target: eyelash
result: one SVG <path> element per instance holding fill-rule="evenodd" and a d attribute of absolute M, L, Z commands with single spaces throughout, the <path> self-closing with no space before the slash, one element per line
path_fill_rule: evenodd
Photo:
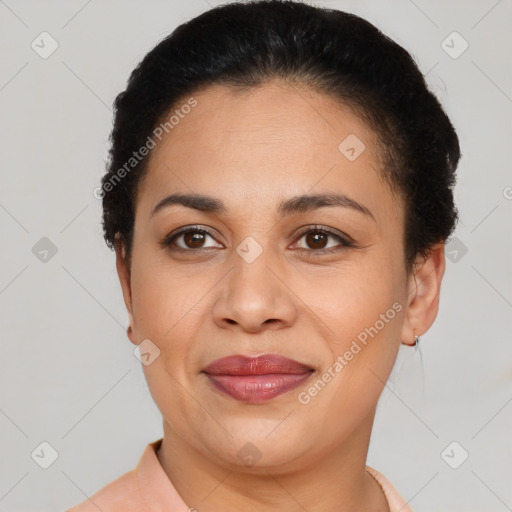
<path fill-rule="evenodd" d="M 324 227 L 315 225 L 299 233 L 297 240 L 299 240 L 309 233 L 318 233 L 333 237 L 339 240 L 342 247 L 337 246 L 329 249 L 308 249 L 300 248 L 295 250 L 305 251 L 309 257 L 314 257 L 319 255 L 332 254 L 346 248 L 355 248 L 357 247 L 353 240 L 344 237 L 339 234 L 338 233 Z M 181 247 L 171 247 L 175 242 L 178 237 L 189 232 L 207 235 L 214 239 L 216 238 L 208 231 L 197 226 L 188 226 L 175 233 L 172 233 L 160 241 L 161 246 L 170 250 L 184 253 L 193 254 L 204 251 L 204 248 L 192 249 L 185 249 Z"/>

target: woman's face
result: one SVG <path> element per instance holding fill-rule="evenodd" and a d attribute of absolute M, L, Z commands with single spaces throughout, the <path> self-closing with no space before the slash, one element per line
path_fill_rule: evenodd
<path fill-rule="evenodd" d="M 165 433 L 192 446 L 197 452 L 230 468 L 247 466 L 251 456 L 257 467 L 299 467 L 332 452 L 367 443 L 377 401 L 394 363 L 401 341 L 411 342 L 411 330 L 405 329 L 411 286 L 404 269 L 404 208 L 381 179 L 374 134 L 354 113 L 331 98 L 311 91 L 277 84 L 268 84 L 239 95 L 219 85 L 194 95 L 197 105 L 180 111 L 179 121 L 152 151 L 147 178 L 141 185 L 137 199 L 130 280 L 124 279 L 118 250 L 118 264 L 132 328 L 130 339 L 136 345 L 146 340 L 144 372 L 152 395 L 164 418 Z M 226 377 L 231 370 L 223 368 L 224 376 L 210 376 L 203 370 L 214 361 L 232 355 L 254 356 L 264 354 L 280 355 L 304 364 L 305 369 L 292 368 L 294 375 Z M 172 194 L 209 196 L 223 208 L 195 208 L 174 202 L 152 213 L 157 204 Z M 325 194 L 348 198 L 335 203 L 293 198 Z M 161 242 L 187 225 L 191 231 L 177 236 L 167 247 Z M 201 204 L 212 207 L 212 200 Z"/>

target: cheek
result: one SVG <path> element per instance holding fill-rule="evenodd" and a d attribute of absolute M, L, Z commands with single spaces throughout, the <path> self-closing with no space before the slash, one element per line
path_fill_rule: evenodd
<path fill-rule="evenodd" d="M 175 354 L 180 351 L 186 351 L 189 339 L 193 336 L 195 326 L 200 325 L 199 317 L 201 301 L 209 287 L 204 286 L 204 281 L 184 277 L 182 273 L 174 271 L 169 266 L 147 265 L 134 266 L 132 281 L 132 293 L 134 325 L 137 334 L 141 339 L 149 338 L 165 353 L 171 352 Z M 179 343 L 172 342 L 179 339 Z"/>
<path fill-rule="evenodd" d="M 344 310 L 326 321 L 336 329 L 336 336 L 330 340 L 331 360 L 298 398 L 309 421 L 321 431 L 323 439 L 338 439 L 358 428 L 362 421 L 372 414 L 395 362 L 399 346 L 399 332 L 403 313 L 398 302 L 393 303 L 385 294 L 377 300 L 375 292 L 368 301 L 339 299 L 338 303 Z M 384 320 L 379 316 L 382 312 Z"/>
<path fill-rule="evenodd" d="M 388 284 L 380 288 L 374 281 L 370 286 L 365 287 L 363 282 L 359 281 L 352 288 L 348 283 L 344 288 L 344 292 L 331 299 L 336 309 L 331 309 L 329 313 L 329 322 L 333 327 L 334 335 L 332 347 L 338 353 L 348 349 L 347 344 L 353 341 L 358 341 L 361 346 L 369 347 L 371 339 L 392 340 L 396 334 L 400 332 L 403 306 L 398 295 L 394 292 L 394 288 Z M 381 350 L 385 350 L 385 346 L 381 346 Z"/>
<path fill-rule="evenodd" d="M 317 295 L 317 310 L 322 320 L 323 334 L 331 354 L 331 360 L 328 367 L 323 369 L 323 375 L 329 383 L 330 392 L 326 393 L 325 399 L 334 404 L 340 404 L 339 396 L 343 395 L 343 403 L 353 408 L 368 409 L 377 399 L 393 367 L 399 347 L 404 311 L 403 300 L 391 265 L 381 271 L 379 265 L 346 275 L 330 285 L 330 290 Z"/>
<path fill-rule="evenodd" d="M 386 336 L 400 328 L 400 319 L 398 314 L 403 307 L 398 306 L 392 307 L 394 303 L 402 301 L 401 286 L 391 262 L 386 264 L 384 254 L 377 258 L 367 257 L 358 264 L 347 270 L 336 275 L 328 275 L 316 281 L 314 286 L 310 286 L 307 291 L 308 303 L 322 321 L 331 347 L 338 353 L 345 350 L 347 343 L 361 335 L 360 339 L 364 342 L 364 333 L 369 329 L 374 326 Z"/>

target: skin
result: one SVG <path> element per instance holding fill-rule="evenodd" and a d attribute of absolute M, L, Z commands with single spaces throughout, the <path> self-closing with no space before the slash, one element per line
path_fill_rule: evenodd
<path fill-rule="evenodd" d="M 355 113 L 332 98 L 306 88 L 271 82 L 241 94 L 216 84 L 194 95 L 198 103 L 152 152 L 147 175 L 138 192 L 131 269 L 125 264 L 123 243 L 116 244 L 117 269 L 130 321 L 128 336 L 134 345 L 149 337 L 161 353 L 149 366 L 142 366 L 152 395 L 163 416 L 164 440 L 157 454 L 164 470 L 185 502 L 199 511 L 389 511 L 380 486 L 364 470 L 377 402 L 394 364 L 400 343 L 411 345 L 430 328 L 438 312 L 440 286 L 445 267 L 443 242 L 436 245 L 427 259 L 420 261 L 409 276 L 404 268 L 404 206 L 380 177 L 377 143 L 373 131 Z M 246 404 L 214 390 L 201 370 L 213 360 L 232 354 L 256 355 L 264 353 L 277 353 L 313 366 L 315 374 L 298 388 L 261 404 Z M 396 301 L 403 307 L 307 405 L 298 402 L 298 394 L 311 386 L 366 327 L 372 326 Z M 279 217 L 275 211 L 280 201 L 299 194 L 336 191 L 347 195 L 370 210 L 374 219 L 350 208 L 330 207 Z M 221 214 L 206 213 L 180 205 L 168 206 L 151 218 L 151 211 L 161 199 L 174 192 L 207 194 L 225 202 L 227 211 Z M 178 228 L 196 224 L 210 231 L 195 254 L 174 251 L 158 243 Z M 299 233 L 299 228 L 313 229 L 315 224 L 352 236 L 358 247 L 343 247 L 335 236 L 318 243 Z M 349 134 L 356 134 L 367 148 L 352 162 L 337 149 Z M 262 253 L 249 264 L 235 250 L 250 235 L 262 247 Z M 236 453 L 250 441 L 262 458 L 250 467 Z M 182 235 L 175 243 L 186 250 L 194 245 Z M 330 254 L 313 254 L 324 247 L 338 249 Z"/>

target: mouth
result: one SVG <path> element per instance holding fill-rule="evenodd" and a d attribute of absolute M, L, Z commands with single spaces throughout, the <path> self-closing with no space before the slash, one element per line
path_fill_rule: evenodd
<path fill-rule="evenodd" d="M 234 355 L 219 359 L 208 365 L 203 371 L 214 388 L 237 400 L 250 403 L 259 403 L 267 401 L 285 393 L 299 386 L 315 372 L 313 368 L 297 361 L 275 354 L 264 354 L 254 357 L 239 355 Z"/>

